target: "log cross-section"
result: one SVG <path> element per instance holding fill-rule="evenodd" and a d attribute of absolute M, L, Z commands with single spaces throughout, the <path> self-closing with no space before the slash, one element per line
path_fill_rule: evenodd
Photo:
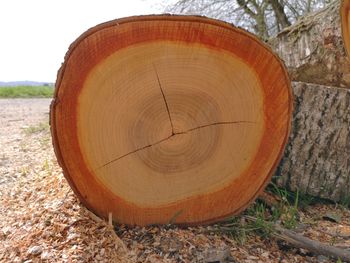
<path fill-rule="evenodd" d="M 57 79 L 55 94 L 51 109 L 51 128 L 55 152 L 69 183 L 82 202 L 91 210 L 105 219 L 110 214 L 115 222 L 143 225 L 160 223 L 195 224 L 210 222 L 238 213 L 257 197 L 270 179 L 280 159 L 289 134 L 292 111 L 292 103 L 290 83 L 286 70 L 276 55 L 263 43 L 249 33 L 226 23 L 202 17 L 185 16 L 155 15 L 119 19 L 99 25 L 87 31 L 71 45 Z"/>
<path fill-rule="evenodd" d="M 350 41 L 349 26 L 350 22 L 349 18 L 350 0 L 335 0 L 325 8 L 317 12 L 309 14 L 299 19 L 296 23 L 280 32 L 272 39 L 269 42 L 272 47 L 278 54 L 285 63 L 288 69 L 291 79 L 295 81 L 346 88 L 350 88 L 350 60 L 346 53 L 349 53 L 350 45 Z"/>

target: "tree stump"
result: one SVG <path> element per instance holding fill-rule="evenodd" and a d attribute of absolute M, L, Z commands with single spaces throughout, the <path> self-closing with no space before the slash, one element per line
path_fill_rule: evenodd
<path fill-rule="evenodd" d="M 285 187 L 293 191 L 300 190 L 301 193 L 333 200 L 337 202 L 344 200 L 350 200 L 350 90 L 342 88 L 325 86 L 314 84 L 297 82 L 292 84 L 295 101 L 294 114 L 289 142 L 281 162 L 277 170 L 276 177 L 278 185 Z"/>
<path fill-rule="evenodd" d="M 342 1 L 336 0 L 324 9 L 318 12 L 309 14 L 303 17 L 296 23 L 280 32 L 277 36 L 269 41 L 272 47 L 284 61 L 288 69 L 291 79 L 295 81 L 347 88 L 350 88 L 350 60 L 346 53 L 346 46 L 349 50 L 350 45 L 349 24 L 349 14 L 350 0 Z"/>
<path fill-rule="evenodd" d="M 349 160 L 350 148 L 350 91 L 350 61 L 348 55 L 350 48 L 349 20 L 350 0 L 336 0 L 323 10 L 303 17 L 295 24 L 279 33 L 270 43 L 287 65 L 291 78 L 300 82 L 296 82 L 292 85 L 295 98 L 295 106 L 290 139 L 283 158 L 276 173 L 278 185 L 294 191 L 298 190 L 302 193 L 339 202 L 350 198 L 350 164 Z"/>
<path fill-rule="evenodd" d="M 51 128 L 56 155 L 68 181 L 83 204 L 100 216 L 107 219 L 110 214 L 115 222 L 140 225 L 173 223 L 189 225 L 212 222 L 240 212 L 257 197 L 270 179 L 280 159 L 289 134 L 292 110 L 290 82 L 284 67 L 276 55 L 253 35 L 226 23 L 202 17 L 161 15 L 121 18 L 99 25 L 87 31 L 72 44 L 59 71 L 54 98 L 51 107 Z"/>

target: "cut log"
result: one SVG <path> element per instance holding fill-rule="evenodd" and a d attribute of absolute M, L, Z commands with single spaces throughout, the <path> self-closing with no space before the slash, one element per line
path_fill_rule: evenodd
<path fill-rule="evenodd" d="M 350 61 L 346 53 L 345 46 L 350 46 L 349 27 L 349 12 L 350 0 L 344 1 L 342 5 L 340 0 L 336 0 L 326 8 L 316 13 L 312 13 L 302 18 L 296 23 L 280 32 L 277 36 L 268 42 L 284 61 L 287 67 L 292 80 L 331 86 L 350 88 Z"/>
<path fill-rule="evenodd" d="M 67 179 L 82 203 L 101 217 L 106 218 L 111 214 L 114 222 L 142 225 L 173 222 L 188 225 L 215 221 L 240 212 L 257 197 L 270 179 L 281 157 L 289 134 L 292 111 L 292 104 L 290 83 L 285 67 L 265 44 L 249 33 L 226 23 L 201 17 L 163 15 L 134 17 L 116 20 L 99 25 L 86 32 L 72 44 L 58 76 L 54 98 L 51 108 L 51 128 L 55 151 Z"/>
<path fill-rule="evenodd" d="M 279 186 L 286 187 L 293 191 L 299 190 L 303 193 L 336 201 L 344 200 L 350 198 L 350 90 L 341 88 L 324 86 L 315 84 L 297 83 L 292 84 L 295 101 L 295 106 L 291 133 L 288 144 L 281 162 L 277 170 L 277 182 Z"/>

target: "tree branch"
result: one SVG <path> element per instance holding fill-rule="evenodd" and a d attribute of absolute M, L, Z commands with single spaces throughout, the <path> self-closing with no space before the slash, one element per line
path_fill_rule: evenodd
<path fill-rule="evenodd" d="M 287 16 L 284 11 L 284 7 L 280 4 L 278 0 L 268 0 L 267 2 L 271 5 L 275 14 L 277 21 L 278 24 L 281 25 L 282 29 L 287 27 L 291 25 L 290 21 L 289 21 Z"/>
<path fill-rule="evenodd" d="M 313 253 L 330 257 L 343 260 L 343 261 L 350 262 L 350 252 L 344 249 L 333 246 L 328 245 L 315 240 L 310 239 L 304 236 L 298 234 L 293 231 L 283 228 L 280 224 L 275 223 L 272 226 L 275 231 L 272 235 L 277 238 L 287 242 L 297 247 L 306 249 Z M 245 216 L 246 219 L 253 222 L 257 221 L 257 218 L 250 216 Z"/>

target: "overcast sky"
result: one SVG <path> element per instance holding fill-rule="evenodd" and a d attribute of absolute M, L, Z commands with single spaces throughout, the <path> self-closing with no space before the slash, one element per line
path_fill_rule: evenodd
<path fill-rule="evenodd" d="M 115 0 L 0 0 L 0 81 L 14 81 L 27 80 L 49 82 L 55 82 L 57 72 L 62 62 L 69 45 L 81 34 L 88 29 L 100 23 L 117 18 L 134 15 L 160 13 L 163 11 L 160 5 L 161 0 L 125 0 L 121 1 Z"/>

